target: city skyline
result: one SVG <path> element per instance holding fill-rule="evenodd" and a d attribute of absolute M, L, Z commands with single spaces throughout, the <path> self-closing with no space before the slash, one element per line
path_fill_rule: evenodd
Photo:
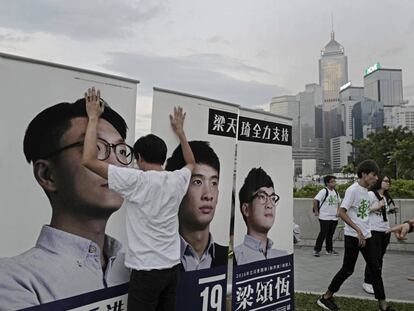
<path fill-rule="evenodd" d="M 138 87 L 137 134 L 144 134 L 149 131 L 153 86 L 162 87 L 239 104 L 252 108 L 266 107 L 273 96 L 292 95 L 304 90 L 306 84 L 318 83 L 318 62 L 321 50 L 330 40 L 331 28 L 331 13 L 334 18 L 335 39 L 344 47 L 348 60 L 348 75 L 354 86 L 363 86 L 363 75 L 364 69 L 379 61 L 383 68 L 402 68 L 404 97 L 412 103 L 414 98 L 414 56 L 410 52 L 414 43 L 414 19 L 410 14 L 414 8 L 414 2 L 403 0 L 396 5 L 394 1 L 335 1 L 319 0 L 277 1 L 269 0 L 257 2 L 232 0 L 224 2 L 214 0 L 207 3 L 183 0 L 167 1 L 76 1 L 61 3 L 49 0 L 38 0 L 35 7 L 30 0 L 4 2 L 0 8 L 0 51 L 7 53 L 131 77 L 142 81 Z"/>

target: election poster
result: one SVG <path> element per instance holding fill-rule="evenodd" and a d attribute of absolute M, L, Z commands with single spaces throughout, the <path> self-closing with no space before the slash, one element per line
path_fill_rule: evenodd
<path fill-rule="evenodd" d="M 232 309 L 237 311 L 250 310 L 276 310 L 280 311 L 293 310 L 293 298 L 294 294 L 293 281 L 293 241 L 292 234 L 293 222 L 292 211 L 293 207 L 292 152 L 291 146 L 292 138 L 291 120 L 268 113 L 241 108 L 239 112 L 235 193 L 236 198 L 234 216 L 234 259 L 232 289 Z"/>
<path fill-rule="evenodd" d="M 0 136 L 2 141 L 0 152 L 2 215 L 0 219 L 0 310 L 18 310 L 26 308 L 33 310 L 68 310 L 92 304 L 91 310 L 123 310 L 129 281 L 129 270 L 124 267 L 124 255 L 122 247 L 125 236 L 124 214 L 121 208 L 122 199 L 109 192 L 106 181 L 82 166 L 82 144 L 87 122 L 84 104 L 73 104 L 84 96 L 84 91 L 93 86 L 100 89 L 103 99 L 124 119 L 129 130 L 125 142 L 131 145 L 134 141 L 135 116 L 138 81 L 88 70 L 0 53 L 0 97 L 3 111 L 0 115 Z M 100 134 L 110 134 L 122 141 L 122 130 L 105 119 L 107 132 L 98 128 Z M 101 259 L 106 257 L 107 261 L 103 267 Z M 114 143 L 109 136 L 104 136 L 109 142 Z M 104 241 L 101 246 L 98 236 Z"/>
<path fill-rule="evenodd" d="M 179 141 L 173 132 L 169 120 L 169 116 L 173 111 L 174 106 L 181 106 L 186 114 L 184 127 L 186 135 L 195 156 L 196 163 L 187 193 L 181 203 L 178 216 L 179 222 L 179 231 L 181 238 L 181 277 L 177 297 L 177 310 L 225 310 L 230 219 L 231 215 L 233 179 L 238 113 L 238 106 L 231 104 L 207 98 L 161 89 L 155 87 L 153 99 L 152 124 L 152 133 L 161 137 L 166 141 L 168 151 L 166 166 L 166 170 L 174 170 L 182 167 L 175 165 L 174 151 L 178 146 Z"/>

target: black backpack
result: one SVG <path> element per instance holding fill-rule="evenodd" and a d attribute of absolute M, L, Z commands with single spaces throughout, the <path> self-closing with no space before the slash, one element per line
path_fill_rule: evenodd
<path fill-rule="evenodd" d="M 329 194 L 328 188 L 327 187 L 323 188 L 325 189 L 325 195 L 322 201 L 319 202 L 318 207 L 318 211 L 319 211 L 322 205 L 323 205 L 327 198 Z M 336 189 L 334 189 L 335 192 L 338 200 L 339 196 L 338 193 Z M 312 210 L 313 212 L 313 208 L 312 206 Z"/>

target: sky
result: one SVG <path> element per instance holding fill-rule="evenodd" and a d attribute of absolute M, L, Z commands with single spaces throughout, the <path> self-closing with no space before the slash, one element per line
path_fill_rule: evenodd
<path fill-rule="evenodd" d="M 379 61 L 383 68 L 402 68 L 404 99 L 414 103 L 414 1 L 410 0 L 227 0 L 90 0 L 86 1 L 76 0 L 67 1 L 49 0 L 0 0 L 0 52 L 11 54 L 134 78 L 141 82 L 138 87 L 136 135 L 140 136 L 150 131 L 153 87 L 159 87 L 220 100 L 252 108 L 267 108 L 272 96 L 293 95 L 304 90 L 307 83 L 319 83 L 318 64 L 321 49 L 329 42 L 332 25 L 331 16 L 336 40 L 344 46 L 348 61 L 348 76 L 354 86 L 363 86 L 363 75 L 364 69 Z"/>

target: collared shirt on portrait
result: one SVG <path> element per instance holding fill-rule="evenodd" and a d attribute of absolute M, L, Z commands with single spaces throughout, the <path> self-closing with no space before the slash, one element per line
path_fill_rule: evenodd
<path fill-rule="evenodd" d="M 101 253 L 98 245 L 90 240 L 44 225 L 35 246 L 22 254 L 11 258 L 4 258 L 0 260 L 0 310 L 16 310 L 74 296 L 104 288 L 123 284 L 129 281 L 130 271 L 124 265 L 124 254 L 120 252 L 122 247 L 121 243 L 109 236 L 105 236 L 104 251 L 107 257 L 107 265 L 103 271 L 100 259 Z"/>
<path fill-rule="evenodd" d="M 261 247 L 261 241 L 252 237 L 252 236 L 246 234 L 244 238 L 244 242 L 236 247 L 234 250 L 234 254 L 238 265 L 241 265 L 262 260 L 279 257 L 287 255 L 287 251 L 272 248 L 273 244 L 274 244 L 272 240 L 268 238 L 267 240 L 266 251 Z"/>
<path fill-rule="evenodd" d="M 209 242 L 200 259 L 192 246 L 180 235 L 181 245 L 180 249 L 181 251 L 181 262 L 185 271 L 191 271 L 205 269 L 210 268 L 212 261 L 215 256 L 215 251 L 214 242 L 213 238 L 211 234 L 209 234 Z"/>

